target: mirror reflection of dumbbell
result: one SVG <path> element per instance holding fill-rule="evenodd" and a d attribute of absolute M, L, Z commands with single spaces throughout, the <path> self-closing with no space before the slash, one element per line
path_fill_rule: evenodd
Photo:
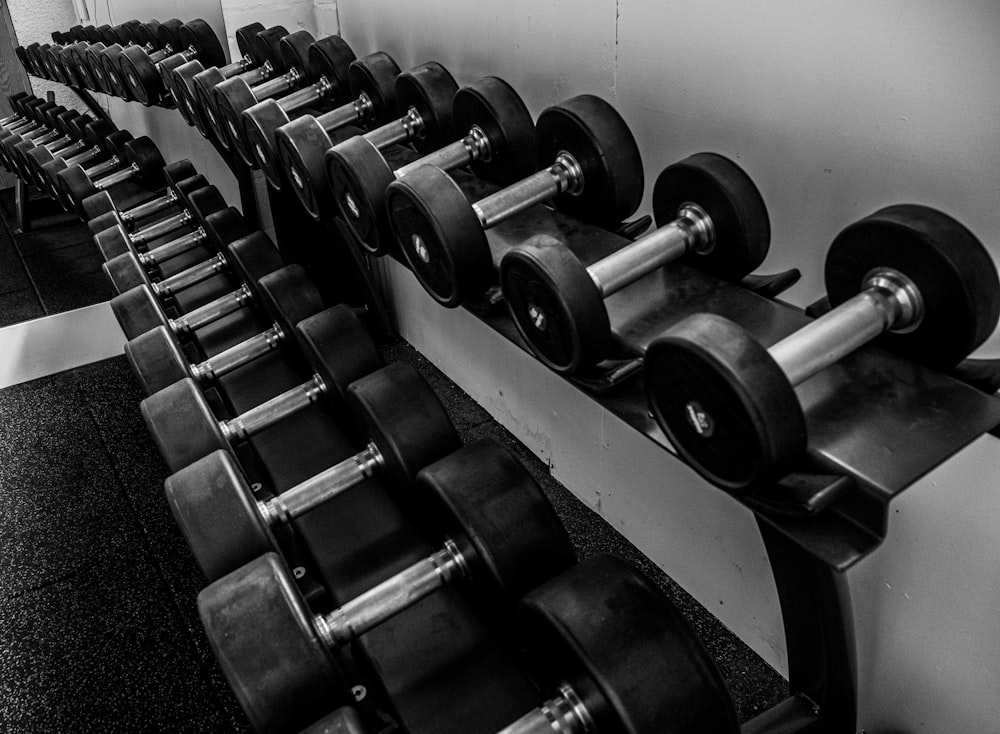
<path fill-rule="evenodd" d="M 157 103 L 166 90 L 163 81 L 163 73 L 196 57 L 211 66 L 225 65 L 225 53 L 218 38 L 209 24 L 200 18 L 183 24 L 172 34 L 164 35 L 162 27 L 160 34 L 161 49 L 150 52 L 138 47 L 126 48 L 119 57 L 119 64 L 131 95 L 138 101 L 147 106 Z"/>
<path fill-rule="evenodd" d="M 109 158 L 117 152 L 121 152 L 123 144 L 133 138 L 128 131 L 116 130 L 110 122 L 105 120 L 97 120 L 76 128 L 80 135 L 77 141 L 58 151 L 49 151 L 44 148 L 37 148 L 28 155 L 35 167 L 34 171 L 36 183 L 51 196 L 58 199 L 56 174 L 70 166 L 92 164 L 100 160 Z"/>
<path fill-rule="evenodd" d="M 355 380 L 379 368 L 381 361 L 371 338 L 353 311 L 345 306 L 334 306 L 306 319 L 296 326 L 296 339 L 313 373 L 308 380 L 233 418 L 219 421 L 197 384 L 191 379 L 182 380 L 144 399 L 141 405 L 142 414 L 167 465 L 174 472 L 218 449 L 229 450 L 233 443 L 242 442 L 320 401 L 335 415 L 342 414 L 345 389 Z"/>
<path fill-rule="evenodd" d="M 393 232 L 413 272 L 427 291 L 444 306 L 454 307 L 484 294 L 497 280 L 493 255 L 485 231 L 540 203 L 549 202 L 572 215 L 600 226 L 615 228 L 638 207 L 643 191 L 643 170 L 638 148 L 626 123 L 611 105 L 597 96 L 579 95 L 543 111 L 535 122 L 539 162 L 551 161 L 547 168 L 471 204 L 455 180 L 437 167 L 425 166 L 390 184 L 385 195 Z"/>
<path fill-rule="evenodd" d="M 761 194 L 747 174 L 731 160 L 715 153 L 698 153 L 663 169 L 653 189 L 653 207 L 657 229 L 586 267 L 566 245 L 551 237 L 537 237 L 507 252 L 501 261 L 500 276 L 504 296 L 517 328 L 539 360 L 559 373 L 571 373 L 593 366 L 609 356 L 612 334 L 605 298 L 667 264 L 682 261 L 725 279 L 737 280 L 749 274 L 765 259 L 771 235 L 768 216 Z"/>
<path fill-rule="evenodd" d="M 308 188 L 317 176 L 321 176 L 323 152 L 332 144 L 331 135 L 355 129 L 353 125 L 369 127 L 389 122 L 398 112 L 396 79 L 400 76 L 400 68 L 390 56 L 382 52 L 375 52 L 353 62 L 347 68 L 341 96 L 344 101 L 340 105 L 317 116 L 303 115 L 294 120 L 276 115 L 265 145 L 255 153 L 257 160 L 272 186 L 280 189 L 286 176 L 303 202 L 303 189 Z M 422 76 L 429 83 L 447 84 L 443 77 L 451 77 L 441 66 L 435 77 L 428 74 Z M 311 155 L 305 171 L 303 166 L 288 166 L 289 154 L 296 161 Z"/>
<path fill-rule="evenodd" d="M 212 185 L 191 194 L 191 214 L 197 224 L 192 231 L 143 252 L 126 252 L 113 257 L 102 265 L 117 292 L 123 293 L 139 285 L 146 285 L 159 299 L 168 299 L 228 269 L 228 262 L 224 252 L 226 246 L 251 232 L 237 208 L 227 206 L 225 201 Z M 209 256 L 200 263 L 181 269 L 165 270 L 164 265 L 170 260 L 195 251 Z"/>
<path fill-rule="evenodd" d="M 470 166 L 479 176 L 502 185 L 526 176 L 535 168 L 534 123 L 518 94 L 504 81 L 496 77 L 486 77 L 456 91 L 448 102 L 450 124 L 433 136 L 427 135 L 412 142 L 422 157 L 393 171 L 383 154 L 383 149 L 395 141 L 371 133 L 340 142 L 327 151 L 325 164 L 329 190 L 343 220 L 363 247 L 374 254 L 383 255 L 393 242 L 385 211 L 385 190 L 391 182 L 424 165 L 436 165 L 446 172 Z M 445 145 L 454 135 L 459 130 L 464 137 Z"/>
<path fill-rule="evenodd" d="M 350 69 L 356 67 L 376 77 L 381 73 L 386 73 L 386 60 L 393 71 L 399 73 L 394 61 L 383 54 L 374 54 L 358 59 L 348 45 L 338 36 L 328 36 L 312 44 L 308 53 L 308 65 L 305 70 L 306 80 L 314 82 L 286 96 L 267 98 L 245 109 L 240 116 L 241 145 L 250 155 L 249 165 L 261 169 L 271 187 L 281 190 L 282 180 L 275 145 L 275 134 L 278 129 L 307 108 L 325 109 L 331 107 L 341 110 L 353 122 L 354 110 L 350 85 Z"/>
<path fill-rule="evenodd" d="M 106 85 L 112 95 L 117 96 L 127 101 L 135 101 L 123 76 L 120 64 L 121 55 L 128 48 L 135 46 L 144 47 L 150 50 L 155 48 L 157 41 L 157 29 L 160 24 L 155 21 L 140 22 L 136 20 L 125 22 L 118 30 L 117 34 L 120 39 L 119 43 L 110 45 L 99 54 L 99 63 L 104 75 Z"/>
<path fill-rule="evenodd" d="M 189 84 L 195 75 L 209 68 L 234 68 L 234 73 L 241 73 L 255 68 L 264 62 L 255 58 L 253 38 L 265 28 L 262 24 L 255 22 L 236 29 L 235 36 L 240 58 L 227 65 L 224 52 L 217 58 L 211 58 L 207 55 L 191 56 L 183 52 L 175 54 L 163 60 L 159 65 L 161 84 L 174 102 L 185 121 L 190 125 L 196 125 L 199 113 L 194 103 L 194 91 L 192 87 L 190 99 L 185 97 L 185 89 L 178 85 L 183 78 L 185 84 Z"/>
<path fill-rule="evenodd" d="M 501 446 L 490 439 L 470 444 L 421 470 L 411 493 L 435 524 L 431 531 L 440 541 L 439 550 L 329 613 L 313 614 L 298 592 L 292 575 L 277 553 L 266 553 L 211 584 L 198 595 L 199 612 L 216 657 L 254 728 L 259 731 L 295 731 L 316 721 L 335 705 L 349 701 L 336 658 L 337 650 L 447 585 L 464 582 L 472 595 L 493 612 L 512 607 L 524 594 L 574 564 L 574 551 L 558 518 L 530 474 Z"/>
<path fill-rule="evenodd" d="M 278 43 L 281 73 L 255 86 L 251 86 L 242 75 L 221 82 L 213 90 L 215 110 L 218 114 L 218 121 L 228 138 L 230 146 L 248 166 L 254 166 L 254 159 L 243 131 L 241 117 L 243 112 L 261 101 L 288 94 L 306 85 L 309 80 L 309 49 L 315 42 L 315 38 L 307 31 L 296 31 L 282 38 Z"/>
<path fill-rule="evenodd" d="M 227 207 L 225 200 L 214 186 L 208 183 L 202 175 L 196 175 L 183 181 L 183 186 L 176 186 L 172 188 L 181 203 L 179 210 L 171 215 L 134 232 L 130 232 L 120 222 L 97 234 L 94 239 L 107 262 L 125 253 L 146 254 L 152 250 L 159 250 L 163 243 L 150 247 L 151 243 L 157 242 L 170 235 L 187 237 L 186 241 L 170 248 L 177 256 L 203 243 L 204 233 L 199 233 L 197 228 L 203 224 L 206 216 Z M 150 265 L 165 261 L 170 256 L 151 259 Z"/>
<path fill-rule="evenodd" d="M 100 192 L 84 200 L 81 205 L 87 216 L 87 224 L 92 233 L 97 234 L 119 224 L 132 234 L 140 228 L 140 224 L 151 224 L 151 218 L 173 211 L 184 205 L 175 187 L 188 180 L 206 181 L 195 188 L 187 188 L 187 193 L 209 183 L 197 171 L 193 163 L 188 158 L 165 165 L 164 170 L 165 188 L 163 193 L 146 198 L 139 203 L 127 206 L 119 206 L 107 191 Z"/>
<path fill-rule="evenodd" d="M 1000 284 L 996 268 L 986 249 L 963 225 L 944 213 L 923 205 L 889 205 L 847 227 L 835 238 L 827 254 L 824 276 L 832 310 L 772 345 L 763 345 L 737 324 L 714 314 L 698 314 L 685 318 L 652 343 L 646 352 L 644 378 L 653 414 L 675 448 L 688 463 L 711 482 L 733 493 L 749 493 L 769 485 L 788 473 L 803 459 L 808 441 L 806 419 L 794 388 L 877 337 L 903 354 L 936 368 L 951 368 L 981 344 L 995 329 L 1000 311 Z"/>
<path fill-rule="evenodd" d="M 165 483 L 167 498 L 178 524 L 205 576 L 212 581 L 278 546 L 273 531 L 374 476 L 384 478 L 401 491 L 411 486 L 420 470 L 459 449 L 462 444 L 446 412 L 427 382 L 409 365 L 394 363 L 337 389 L 345 392 L 346 411 L 367 442 L 362 450 L 301 483 L 264 501 L 259 501 L 230 451 L 216 450 L 174 473 Z M 312 327 L 308 319 L 303 324 L 304 330 Z"/>
<path fill-rule="evenodd" d="M 122 145 L 122 156 L 114 155 L 102 166 L 102 170 L 111 171 L 102 177 L 91 169 L 85 169 L 80 166 L 73 166 L 56 174 L 64 204 L 81 217 L 85 217 L 86 213 L 82 208 L 82 200 L 100 191 L 109 191 L 114 198 L 115 192 L 112 188 L 129 181 L 148 189 L 158 189 L 164 187 L 163 170 L 166 165 L 158 149 L 151 139 L 143 135 Z"/>
<path fill-rule="evenodd" d="M 184 344 L 178 335 L 161 325 L 143 333 L 125 343 L 125 353 L 148 396 L 185 378 L 191 378 L 203 389 L 216 383 L 219 378 L 251 363 L 260 357 L 277 349 L 287 347 L 290 340 L 294 341 L 295 324 L 323 310 L 324 300 L 301 266 L 293 264 L 278 268 L 257 280 L 255 290 L 263 312 L 271 319 L 271 325 L 259 333 L 193 364 L 184 351 Z M 233 255 L 231 250 L 229 256 L 238 258 L 241 253 Z M 242 243 L 234 243 L 237 248 Z"/>
<path fill-rule="evenodd" d="M 135 88 L 140 87 L 139 78 L 134 76 L 138 71 L 143 69 L 142 58 L 152 55 L 159 59 L 166 48 L 175 48 L 179 43 L 179 32 L 184 23 L 178 19 L 171 19 L 160 23 L 153 21 L 142 24 L 145 28 L 137 33 L 136 42 L 125 45 L 120 52 L 114 55 L 113 59 L 118 75 L 110 80 L 114 93 L 130 101 L 142 101 L 135 93 Z M 131 80 L 128 75 L 133 75 Z"/>
<path fill-rule="evenodd" d="M 175 74 L 175 83 L 178 89 L 183 89 L 186 103 L 191 104 L 198 113 L 195 120 L 200 132 L 207 138 L 213 139 L 226 150 L 230 148 L 229 136 L 217 106 L 214 91 L 218 85 L 229 79 L 240 78 L 248 85 L 256 86 L 281 73 L 283 60 L 279 43 L 289 33 L 283 26 L 274 26 L 254 34 L 251 43 L 251 59 L 255 62 L 248 67 L 243 61 L 221 67 L 212 67 L 195 73 L 190 79 L 184 74 Z"/>
<path fill-rule="evenodd" d="M 78 64 L 85 67 L 94 83 L 103 94 L 116 95 L 115 88 L 106 73 L 103 60 L 105 53 L 118 53 L 128 42 L 129 31 L 126 23 L 115 26 L 101 26 L 102 41 L 91 45 L 84 51 L 77 55 Z"/>
<path fill-rule="evenodd" d="M 73 52 L 71 61 L 76 76 L 88 90 L 98 92 L 111 93 L 103 74 L 103 70 L 98 67 L 99 74 L 95 73 L 95 69 L 90 65 L 94 54 L 99 54 L 111 45 L 118 42 L 118 38 L 110 25 L 105 24 L 94 29 L 94 36 L 86 48 L 78 48 Z"/>

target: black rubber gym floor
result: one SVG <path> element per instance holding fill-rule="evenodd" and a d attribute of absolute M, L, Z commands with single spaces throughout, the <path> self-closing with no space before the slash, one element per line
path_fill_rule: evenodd
<path fill-rule="evenodd" d="M 142 394 L 123 356 L 0 390 L 0 672 L 0 731 L 207 732 L 245 731 L 247 726 L 214 661 L 196 615 L 195 598 L 204 582 L 173 522 L 161 489 L 166 472 L 137 410 Z M 414 363 L 439 394 L 465 441 L 491 435 L 512 447 L 540 482 L 566 524 L 581 557 L 609 550 L 640 565 L 680 606 L 719 663 L 745 720 L 787 695 L 784 681 L 616 532 L 549 476 L 548 468 L 407 344 L 387 348 L 386 358 Z M 27 285 L 0 292 L 0 316 L 11 324 L 15 313 L 32 312 L 25 304 L 34 299 L 41 316 L 56 304 L 83 301 L 86 277 L 72 270 L 77 262 L 93 260 L 88 253 L 49 260 L 43 286 L 36 285 L 33 253 L 52 253 L 77 247 L 63 230 L 82 227 L 64 222 L 13 238 L 21 248 Z M 87 302 L 101 301 L 110 295 L 98 262 Z M 49 296 L 49 285 L 63 281 L 80 285 L 62 298 Z M 5 258 L 14 244 L 6 229 L 0 233 Z M 83 231 L 81 241 L 93 248 Z"/>

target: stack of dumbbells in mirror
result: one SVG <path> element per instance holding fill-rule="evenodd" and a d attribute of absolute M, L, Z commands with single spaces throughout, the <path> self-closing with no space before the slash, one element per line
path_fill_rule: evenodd
<path fill-rule="evenodd" d="M 421 631 L 398 622 L 452 586 L 522 654 L 515 665 L 535 706 L 504 724 L 500 694 L 489 711 L 469 712 L 469 732 L 721 732 L 738 730 L 730 697 L 706 652 L 666 599 L 632 568 L 609 556 L 576 563 L 565 533 L 536 483 L 506 450 L 490 440 L 461 446 L 446 413 L 424 380 L 405 364 L 384 365 L 366 329 L 364 308 L 328 301 L 299 265 L 286 263 L 266 234 L 254 232 L 187 160 L 164 165 L 152 143 L 28 95 L 13 100 L 16 114 L 3 122 L 2 163 L 89 219 L 118 295 L 111 303 L 128 339 L 126 354 L 148 394 L 141 411 L 170 470 L 165 489 L 174 515 L 210 584 L 198 597 L 202 619 L 221 666 L 254 726 L 261 731 L 379 731 L 358 690 L 377 690 L 384 660 L 369 666 L 380 630 L 403 645 L 418 645 Z M 722 154 L 699 152 L 662 169 L 652 192 L 656 229 L 622 225 L 640 205 L 644 178 L 639 149 L 625 121 L 609 103 L 593 95 L 579 95 L 545 109 L 534 121 L 512 85 L 490 75 L 461 87 L 438 62 L 403 70 L 382 51 L 358 57 L 342 39 L 252 25 L 236 32 L 243 58 L 226 65 L 222 47 L 204 22 L 133 23 L 79 29 L 18 51 L 30 72 L 149 104 L 176 106 L 187 122 L 280 188 L 289 187 L 314 219 L 338 216 L 365 252 L 401 258 L 438 303 L 489 308 L 503 300 L 526 346 L 548 367 L 565 375 L 586 375 L 615 357 L 610 312 L 616 297 L 665 267 L 692 268 L 727 282 L 745 283 L 767 254 L 771 230 L 764 201 L 748 173 Z M 996 269 L 976 237 L 948 215 L 924 205 L 888 206 L 844 229 L 828 252 L 826 278 L 832 310 L 768 348 L 721 315 L 685 314 L 645 351 L 644 378 L 652 412 L 684 459 L 721 488 L 745 494 L 788 472 L 805 452 L 807 428 L 792 387 L 885 332 L 909 355 L 945 369 L 964 358 L 993 331 L 1000 307 Z M 332 506 L 360 508 L 383 492 L 417 526 L 429 552 L 405 557 L 361 544 L 349 519 L 330 531 L 346 561 L 316 560 L 315 518 Z M 330 589 L 330 568 L 362 565 L 364 556 L 374 564 L 347 592 Z M 581 250 L 573 233 L 589 227 L 606 233 Z M 449 651 L 448 665 L 462 669 L 476 653 Z M 389 703 L 389 719 L 406 731 L 409 721 Z"/>

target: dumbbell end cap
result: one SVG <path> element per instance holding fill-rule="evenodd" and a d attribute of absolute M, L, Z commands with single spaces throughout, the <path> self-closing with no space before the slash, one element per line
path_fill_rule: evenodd
<path fill-rule="evenodd" d="M 124 293 L 142 285 L 152 289 L 152 284 L 145 270 L 133 253 L 127 252 L 109 259 L 102 267 L 118 293 Z"/>
<path fill-rule="evenodd" d="M 385 190 L 395 179 L 394 173 L 380 150 L 362 136 L 356 136 L 337 144 L 326 152 L 326 172 L 335 203 L 341 217 L 363 248 L 374 255 L 383 255 L 394 242 L 386 215 L 385 204 Z"/>
<path fill-rule="evenodd" d="M 96 229 L 92 221 L 106 214 L 117 214 L 117 210 L 113 201 L 107 192 L 101 191 L 94 195 L 86 198 L 82 203 L 82 207 L 88 220 L 91 220 L 90 226 L 92 231 L 96 233 L 111 225 L 107 225 L 100 229 Z"/>
<path fill-rule="evenodd" d="M 188 359 L 169 330 L 163 326 L 159 326 L 126 342 L 124 347 L 125 353 L 137 377 L 142 385 L 146 395 L 150 395 L 169 386 L 187 377 L 191 377 Z"/>
<path fill-rule="evenodd" d="M 192 379 L 184 379 L 144 399 L 141 404 L 141 412 L 164 460 L 172 472 L 176 472 L 218 449 L 228 450 L 229 444 L 223 433 L 219 422 L 197 384 Z"/>
<path fill-rule="evenodd" d="M 94 242 L 100 250 L 106 262 L 110 262 L 114 258 L 130 252 L 127 235 L 116 213 L 111 215 L 114 220 L 110 227 L 94 235 Z"/>

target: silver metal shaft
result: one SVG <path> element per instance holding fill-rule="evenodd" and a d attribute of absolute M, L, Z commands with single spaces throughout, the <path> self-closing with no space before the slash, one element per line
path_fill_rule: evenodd
<path fill-rule="evenodd" d="M 923 304 L 920 294 L 909 280 L 894 271 L 885 270 L 870 274 L 862 291 L 834 309 L 773 345 L 769 350 L 770 355 L 781 368 L 794 387 L 889 329 L 904 329 L 916 324 L 922 316 Z"/>
<path fill-rule="evenodd" d="M 168 325 L 173 332 L 180 335 L 188 334 L 200 328 L 242 308 L 253 299 L 252 293 L 247 286 L 243 285 L 238 289 L 201 306 L 177 318 L 169 320 Z"/>
<path fill-rule="evenodd" d="M 284 338 L 281 328 L 276 324 L 269 329 L 259 334 L 249 338 L 199 363 L 191 365 L 191 373 L 193 378 L 201 384 L 207 384 L 228 373 L 272 351 L 278 347 Z"/>
<path fill-rule="evenodd" d="M 170 188 L 167 193 L 142 204 L 136 206 L 120 213 L 120 217 L 123 222 L 130 223 L 159 212 L 173 205 L 178 199 L 175 189 Z"/>
<path fill-rule="evenodd" d="M 284 392 L 232 419 L 220 423 L 224 435 L 230 440 L 245 440 L 259 432 L 301 411 L 319 399 L 326 390 L 320 375 L 314 375 L 312 379 Z"/>
<path fill-rule="evenodd" d="M 203 227 L 199 227 L 191 232 L 146 252 L 138 255 L 139 262 L 146 266 L 155 266 L 189 251 L 203 243 L 208 238 Z"/>
<path fill-rule="evenodd" d="M 261 505 L 261 512 L 268 524 L 286 523 L 334 497 L 358 485 L 385 467 L 385 461 L 375 442 L 369 442 L 364 450 L 274 497 Z"/>
<path fill-rule="evenodd" d="M 129 165 L 98 180 L 93 182 L 94 187 L 100 191 L 122 182 L 129 180 L 139 173 L 139 168 L 135 163 Z"/>
<path fill-rule="evenodd" d="M 332 86 L 324 75 L 318 81 L 280 99 L 277 102 L 282 109 L 287 113 L 292 113 L 324 99 L 332 90 Z"/>
<path fill-rule="evenodd" d="M 450 539 L 441 550 L 407 568 L 339 608 L 328 614 L 314 617 L 314 623 L 321 638 L 329 647 L 334 648 L 350 643 L 361 635 L 419 601 L 451 581 L 466 574 L 466 563 L 456 545 Z"/>
<path fill-rule="evenodd" d="M 190 211 L 184 210 L 145 227 L 132 233 L 129 239 L 135 245 L 143 245 L 168 234 L 186 225 L 193 217 Z"/>
<path fill-rule="evenodd" d="M 252 61 L 246 57 L 240 59 L 224 66 L 217 68 L 223 77 L 228 79 L 238 74 L 243 73 L 248 70 L 252 63 Z"/>
<path fill-rule="evenodd" d="M 370 99 L 366 93 L 362 93 L 358 98 L 335 109 L 322 114 L 316 118 L 316 121 L 325 132 L 329 133 L 353 123 L 363 121 L 372 112 L 373 106 Z"/>
<path fill-rule="evenodd" d="M 95 146 L 71 156 L 63 159 L 64 162 L 67 168 L 76 165 L 81 165 L 92 160 L 101 154 L 102 151 L 96 146 Z"/>
<path fill-rule="evenodd" d="M 293 89 L 295 85 L 302 76 L 300 72 L 294 68 L 287 72 L 252 88 L 256 100 L 259 102 L 279 95 L 289 90 Z"/>
<path fill-rule="evenodd" d="M 569 686 L 561 686 L 559 695 L 546 701 L 540 706 L 506 727 L 496 734 L 589 734 L 595 731 L 592 718 L 579 699 Z"/>
<path fill-rule="evenodd" d="M 566 153 L 561 153 L 553 165 L 480 200 L 472 206 L 483 228 L 487 229 L 535 205 L 549 200 L 562 193 L 575 193 L 582 190 L 583 182 L 582 172 L 577 162 Z"/>
<path fill-rule="evenodd" d="M 115 171 L 121 163 L 120 159 L 116 156 L 111 156 L 110 158 L 97 164 L 90 168 L 84 169 L 84 173 L 92 180 L 108 173 Z"/>
<path fill-rule="evenodd" d="M 270 78 L 273 73 L 274 69 L 270 62 L 266 61 L 263 65 L 237 74 L 238 78 L 243 79 L 246 83 L 252 87 L 258 85 Z"/>
<path fill-rule="evenodd" d="M 644 236 L 588 267 L 588 271 L 596 286 L 605 298 L 632 282 L 693 250 L 701 250 L 714 242 L 714 229 L 708 215 L 698 206 L 690 204 L 682 208 L 678 218 Z"/>
<path fill-rule="evenodd" d="M 205 261 L 175 274 L 159 282 L 153 284 L 154 293 L 158 296 L 163 297 L 171 296 L 204 281 L 225 269 L 227 265 L 226 258 L 222 252 Z"/>
<path fill-rule="evenodd" d="M 424 122 L 416 108 L 410 107 L 405 115 L 365 134 L 364 137 L 378 149 L 384 148 L 392 144 L 406 142 L 423 136 L 425 129 Z"/>
<path fill-rule="evenodd" d="M 52 153 L 60 152 L 75 142 L 71 136 L 67 135 L 63 135 L 63 136 L 42 146 L 49 152 Z"/>

